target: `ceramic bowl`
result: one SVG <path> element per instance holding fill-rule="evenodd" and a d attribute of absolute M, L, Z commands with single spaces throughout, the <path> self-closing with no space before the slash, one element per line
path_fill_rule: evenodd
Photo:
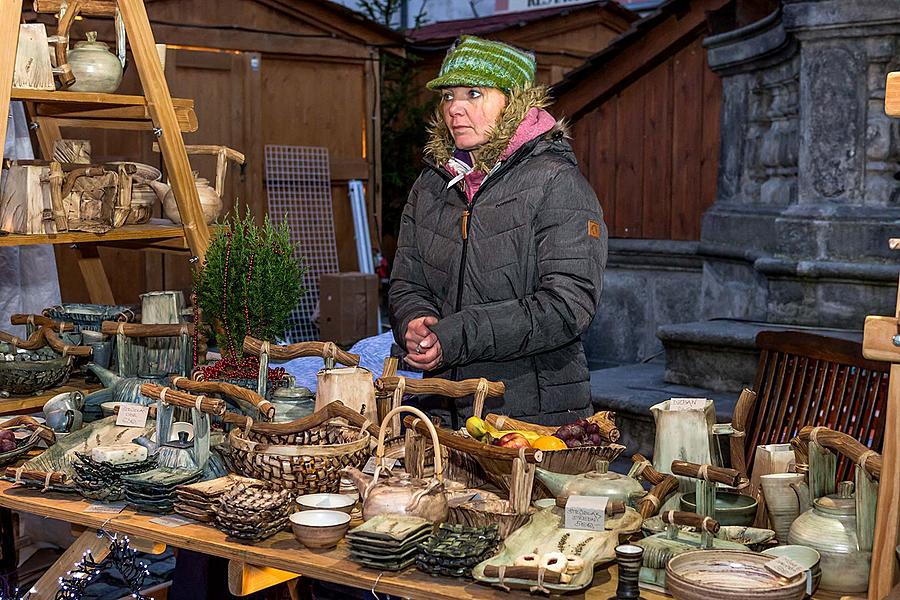
<path fill-rule="evenodd" d="M 339 511 L 345 513 L 350 514 L 358 498 L 340 494 L 328 493 L 317 493 L 313 494 L 301 495 L 295 499 L 301 511 L 317 510 L 318 509 Z"/>
<path fill-rule="evenodd" d="M 320 510 L 316 509 L 297 512 L 290 515 L 291 528 L 296 539 L 306 547 L 312 549 L 324 549 L 333 548 L 345 535 L 349 527 L 350 515 L 341 511 L 331 510 Z"/>
<path fill-rule="evenodd" d="M 556 498 L 541 498 L 543 499 L 534 500 L 532 504 L 536 508 L 540 510 L 550 507 L 556 507 Z"/>
<path fill-rule="evenodd" d="M 822 574 L 820 563 L 821 557 L 818 551 L 810 547 L 798 545 L 783 545 L 764 550 L 762 554 L 768 555 L 776 557 L 785 556 L 793 560 L 807 568 L 811 572 L 812 580 L 812 586 L 810 595 L 815 593 L 821 580 Z"/>
<path fill-rule="evenodd" d="M 124 404 L 124 402 L 112 401 L 100 403 L 100 406 L 103 417 L 108 417 L 112 416 L 116 414 L 115 410 L 118 405 Z"/>
<path fill-rule="evenodd" d="M 723 526 L 751 526 L 754 522 L 758 504 L 757 500 L 751 497 L 732 492 L 716 491 L 716 520 Z M 687 493 L 682 496 L 680 502 L 680 510 L 687 512 L 696 512 L 696 493 Z"/>
<path fill-rule="evenodd" d="M 748 546 L 751 550 L 760 551 L 767 544 L 771 542 L 775 539 L 775 532 L 770 529 L 740 526 L 722 526 L 716 536 L 717 538 L 742 544 Z"/>
<path fill-rule="evenodd" d="M 717 550 L 702 550 L 683 553 L 670 560 L 666 568 L 666 580 L 668 592 L 677 600 L 790 600 L 801 600 L 806 594 L 806 576 L 798 576 L 789 581 L 769 571 L 765 565 L 772 557 L 747 551 Z"/>

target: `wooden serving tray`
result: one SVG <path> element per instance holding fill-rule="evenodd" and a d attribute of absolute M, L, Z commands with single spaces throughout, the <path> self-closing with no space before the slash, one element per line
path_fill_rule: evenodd
<path fill-rule="evenodd" d="M 473 578 L 482 583 L 501 586 L 499 578 L 485 576 L 485 567 L 489 565 L 512 565 L 519 555 L 535 552 L 542 553 L 557 552 L 560 539 L 568 533 L 565 553 L 571 553 L 570 549 L 586 539 L 591 538 L 582 548 L 580 555 L 586 566 L 566 584 L 543 582 L 543 587 L 550 591 L 563 593 L 582 590 L 590 586 L 593 580 L 595 567 L 615 560 L 615 548 L 619 543 L 619 536 L 634 533 L 640 530 L 641 517 L 634 509 L 626 508 L 626 513 L 607 519 L 605 532 L 597 532 L 564 528 L 565 509 L 550 507 L 534 513 L 530 523 L 514 532 L 502 543 L 498 554 L 491 558 L 478 564 L 473 570 Z M 501 584 L 516 589 L 529 589 L 537 585 L 537 580 L 506 577 Z"/>

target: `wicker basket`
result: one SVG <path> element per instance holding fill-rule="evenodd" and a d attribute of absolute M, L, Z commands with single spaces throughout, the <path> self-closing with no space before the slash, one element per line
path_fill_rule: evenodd
<path fill-rule="evenodd" d="M 348 426 L 330 421 L 305 430 L 288 433 L 268 434 L 237 428 L 232 428 L 228 438 L 230 446 L 229 452 L 231 465 L 239 474 L 270 482 L 278 488 L 290 490 L 297 494 L 324 493 L 338 493 L 342 469 L 347 466 L 362 467 L 370 455 L 370 434 L 366 430 Z"/>

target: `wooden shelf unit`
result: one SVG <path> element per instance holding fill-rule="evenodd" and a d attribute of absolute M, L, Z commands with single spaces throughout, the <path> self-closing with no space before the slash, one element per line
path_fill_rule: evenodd
<path fill-rule="evenodd" d="M 50 235 L 0 235 L 0 246 L 39 244 L 77 244 L 79 263 L 92 303 L 114 304 L 115 300 L 97 250 L 99 245 L 177 252 L 188 251 L 202 261 L 209 243 L 210 235 L 200 204 L 182 134 L 198 130 L 198 124 L 193 101 L 171 97 L 157 53 L 145 6 L 142 0 L 89 0 L 80 7 L 85 15 L 114 17 L 117 9 L 124 23 L 133 58 L 143 89 L 143 96 L 62 91 L 48 91 L 12 88 L 22 4 L 15 2 L 0 2 L 0 83 L 0 114 L 0 139 L 5 139 L 10 99 L 23 101 L 30 119 L 37 128 L 36 133 L 44 159 L 51 157 L 54 142 L 62 137 L 60 129 L 64 127 L 79 127 L 153 131 L 157 139 L 184 226 L 155 222 L 143 225 L 118 228 L 101 235 L 83 232 L 68 232 Z M 60 2 L 40 0 L 34 6 L 36 12 L 55 13 L 60 9 Z"/>

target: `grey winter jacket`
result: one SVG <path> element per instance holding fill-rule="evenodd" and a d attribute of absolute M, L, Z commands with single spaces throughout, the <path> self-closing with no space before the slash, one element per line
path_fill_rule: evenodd
<path fill-rule="evenodd" d="M 505 382 L 506 392 L 502 399 L 487 399 L 485 410 L 555 426 L 590 413 L 589 373 L 581 338 L 593 318 L 600 297 L 602 278 L 607 256 L 607 236 L 598 199 L 578 169 L 574 154 L 561 129 L 557 128 L 527 143 L 487 176 L 469 207 L 464 193 L 457 184 L 447 189 L 451 174 L 436 164 L 425 169 L 414 185 L 404 210 L 389 295 L 392 325 L 398 345 L 405 349 L 404 336 L 410 320 L 427 314 L 440 318 L 433 328 L 443 350 L 443 362 L 431 376 L 459 379 L 482 377 Z M 456 404 L 461 416 L 471 415 L 471 401 Z M 467 230 L 463 235 L 463 212 L 470 211 Z"/>

